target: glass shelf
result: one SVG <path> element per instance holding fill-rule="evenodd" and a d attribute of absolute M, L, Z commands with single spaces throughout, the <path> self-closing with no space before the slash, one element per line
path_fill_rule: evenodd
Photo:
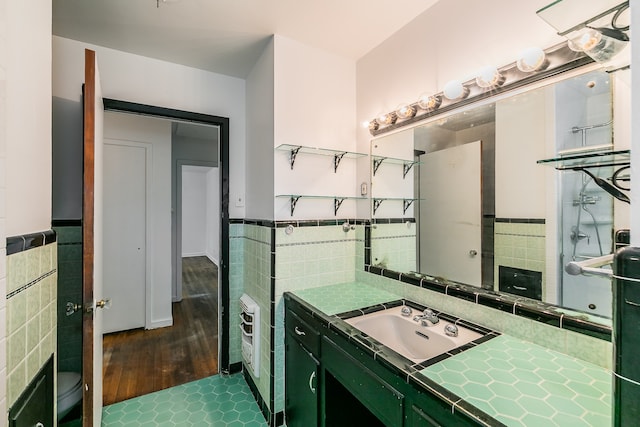
<path fill-rule="evenodd" d="M 613 13 L 628 1 L 621 0 L 601 0 L 595 1 L 573 0 L 556 0 L 536 12 L 539 17 L 557 30 L 559 34 L 563 35 L 569 32 L 578 30 L 586 25 L 599 26 L 593 24 L 598 20 Z"/>
<path fill-rule="evenodd" d="M 378 169 L 382 163 L 396 164 L 403 165 L 403 178 L 405 178 L 410 169 L 416 164 L 419 164 L 420 162 L 412 160 L 401 159 L 382 156 L 376 156 L 372 156 L 373 162 L 373 175 L 375 176 Z"/>
<path fill-rule="evenodd" d="M 546 159 L 537 161 L 538 164 L 544 164 L 553 166 L 558 170 L 567 170 L 580 171 L 592 178 L 595 184 L 617 199 L 630 204 L 630 199 L 622 190 L 626 191 L 630 190 L 628 184 L 630 180 L 629 174 L 625 171 L 630 168 L 630 150 L 624 150 L 612 151 L 608 150 L 606 151 L 584 152 L 566 155 L 550 159 Z M 603 178 L 596 175 L 597 172 L 591 171 L 590 169 L 602 168 L 615 167 L 616 169 L 610 178 Z"/>
<path fill-rule="evenodd" d="M 613 166 L 628 166 L 630 163 L 630 150 L 619 150 L 617 151 L 607 151 L 589 152 L 564 155 L 554 158 L 539 160 L 536 162 L 539 164 L 554 166 L 557 170 L 582 170 L 588 168 L 593 168 Z"/>
<path fill-rule="evenodd" d="M 295 160 L 299 153 L 308 154 L 328 156 L 332 156 L 334 160 L 333 164 L 334 166 L 334 172 L 336 172 L 341 160 L 344 158 L 351 158 L 353 159 L 366 156 L 368 154 L 347 151 L 321 148 L 304 146 L 300 145 L 281 144 L 275 149 L 281 151 L 288 151 L 290 154 L 290 166 L 292 170 L 294 168 Z"/>
<path fill-rule="evenodd" d="M 360 196 L 344 196 L 312 195 L 306 195 L 286 194 L 284 195 L 276 195 L 276 198 L 288 198 L 290 201 L 290 208 L 291 216 L 293 216 L 297 202 L 302 198 L 306 199 L 327 200 L 334 200 L 334 215 L 337 215 L 337 212 L 342 204 L 346 200 L 366 200 L 368 197 Z"/>

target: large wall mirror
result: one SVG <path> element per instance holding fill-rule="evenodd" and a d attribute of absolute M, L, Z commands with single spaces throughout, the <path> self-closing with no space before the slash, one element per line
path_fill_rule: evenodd
<path fill-rule="evenodd" d="M 615 245 L 614 231 L 628 226 L 629 205 L 617 201 L 595 183 L 593 178 L 581 171 L 562 171 L 537 163 L 541 159 L 629 147 L 628 135 L 630 99 L 623 95 L 630 92 L 630 70 L 607 72 L 591 68 L 587 71 L 575 71 L 569 76 L 493 100 L 489 99 L 446 115 L 433 117 L 410 128 L 371 140 L 372 167 L 371 174 L 372 221 L 371 240 L 371 265 L 399 272 L 419 274 L 556 305 L 571 312 L 577 311 L 604 322 L 611 317 L 611 279 L 567 274 L 563 268 L 569 261 L 586 259 L 612 253 Z M 596 170 L 598 176 L 609 179 L 616 169 L 609 167 Z"/>

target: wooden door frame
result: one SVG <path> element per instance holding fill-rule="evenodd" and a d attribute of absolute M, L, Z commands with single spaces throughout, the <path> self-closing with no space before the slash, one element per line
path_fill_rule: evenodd
<path fill-rule="evenodd" d="M 82 269 L 83 291 L 83 304 L 88 304 L 94 300 L 93 288 L 94 284 L 94 210 L 95 194 L 94 190 L 95 178 L 95 105 L 96 62 L 95 51 L 85 50 L 85 83 L 83 87 L 83 121 L 83 174 L 82 241 L 83 265 Z M 93 345 L 94 337 L 93 311 L 82 309 L 82 338 L 85 343 L 91 342 L 91 345 L 83 345 L 82 364 L 83 385 L 83 426 L 93 426 L 93 413 L 94 409 L 93 392 L 93 381 L 94 369 L 93 364 L 94 352 Z"/>
<path fill-rule="evenodd" d="M 155 117 L 210 125 L 219 127 L 219 153 L 218 164 L 220 176 L 220 245 L 219 275 L 220 279 L 220 299 L 219 303 L 221 315 L 219 329 L 219 343 L 220 349 L 218 357 L 219 371 L 230 371 L 229 331 L 230 325 L 229 312 L 230 300 L 229 277 L 229 118 L 148 105 L 113 99 L 103 98 L 104 108 L 107 111 L 136 114 Z"/>

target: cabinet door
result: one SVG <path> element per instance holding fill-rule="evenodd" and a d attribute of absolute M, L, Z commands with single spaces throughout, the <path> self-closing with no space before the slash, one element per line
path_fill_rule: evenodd
<path fill-rule="evenodd" d="M 318 384 L 319 362 L 296 340 L 287 332 L 285 352 L 285 408 L 286 426 L 291 427 L 313 427 L 318 425 Z"/>

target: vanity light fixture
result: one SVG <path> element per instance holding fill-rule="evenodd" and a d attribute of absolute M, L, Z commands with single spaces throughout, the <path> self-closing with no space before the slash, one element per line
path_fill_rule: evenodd
<path fill-rule="evenodd" d="M 518 59 L 516 63 L 517 68 L 521 71 L 527 73 L 538 71 L 545 69 L 549 66 L 549 62 L 546 57 L 544 50 L 538 47 L 531 47 L 526 49 L 521 52 Z"/>
<path fill-rule="evenodd" d="M 539 48 L 530 48 L 523 51 L 517 61 L 498 68 L 494 67 L 484 67 L 477 76 L 467 81 L 453 80 L 447 83 L 441 92 L 432 95 L 422 94 L 415 103 L 401 105 L 391 112 L 379 114 L 367 124 L 370 133 L 375 136 L 463 106 L 480 99 L 487 98 L 511 89 L 517 88 L 586 64 L 592 63 L 593 59 L 583 51 L 577 52 L 568 47 L 568 42 L 564 42 L 543 50 Z"/>
<path fill-rule="evenodd" d="M 452 100 L 457 100 L 466 98 L 469 94 L 469 88 L 465 86 L 458 80 L 451 80 L 445 84 L 443 90 L 443 94 L 447 99 Z"/>
<path fill-rule="evenodd" d="M 481 88 L 490 88 L 500 86 L 505 82 L 505 77 L 500 73 L 496 67 L 490 66 L 486 66 L 481 69 L 478 74 L 475 80 L 477 85 Z"/>

